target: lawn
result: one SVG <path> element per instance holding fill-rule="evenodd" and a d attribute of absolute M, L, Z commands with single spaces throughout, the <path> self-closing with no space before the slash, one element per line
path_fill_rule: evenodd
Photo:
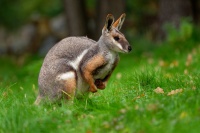
<path fill-rule="evenodd" d="M 36 57 L 29 57 L 22 66 L 17 64 L 16 58 L 11 59 L 5 58 L 0 59 L 1 64 L 0 69 L 0 133 L 21 133 L 56 132 L 71 133 L 75 132 L 86 133 L 106 132 L 139 133 L 153 133 L 157 132 L 168 133 L 196 133 L 200 131 L 200 95 L 199 91 L 200 87 L 200 44 L 194 42 L 184 43 L 192 46 L 188 47 L 185 44 L 184 47 L 180 47 L 165 43 L 155 49 L 154 44 L 149 44 L 145 41 L 138 41 L 132 44 L 134 48 L 131 54 L 120 54 L 121 59 L 108 84 L 106 89 L 90 95 L 80 100 L 75 99 L 73 106 L 65 103 L 61 104 L 47 104 L 39 106 L 32 105 L 35 99 L 38 91 L 37 80 L 38 75 L 43 59 Z"/>

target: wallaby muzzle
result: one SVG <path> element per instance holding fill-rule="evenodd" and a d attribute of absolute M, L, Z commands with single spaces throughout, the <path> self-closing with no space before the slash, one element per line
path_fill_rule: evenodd
<path fill-rule="evenodd" d="M 133 49 L 132 48 L 129 44 L 128 48 L 128 52 L 129 52 Z"/>

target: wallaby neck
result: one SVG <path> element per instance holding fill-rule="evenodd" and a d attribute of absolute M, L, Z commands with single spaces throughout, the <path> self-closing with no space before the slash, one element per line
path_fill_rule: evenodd
<path fill-rule="evenodd" d="M 97 44 L 102 45 L 100 44 L 104 44 L 104 43 L 103 39 L 104 40 L 103 36 L 100 36 L 99 41 L 98 39 Z"/>
<path fill-rule="evenodd" d="M 111 47 L 110 49 L 110 45 L 105 43 L 104 39 L 105 39 L 102 35 L 99 40 L 98 39 L 97 44 L 100 46 L 98 47 L 104 51 L 115 53 L 118 53 L 114 51 L 113 51 Z"/>

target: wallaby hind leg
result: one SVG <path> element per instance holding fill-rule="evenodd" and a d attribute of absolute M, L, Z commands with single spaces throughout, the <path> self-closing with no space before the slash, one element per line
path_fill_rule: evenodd
<path fill-rule="evenodd" d="M 59 76 L 60 83 L 61 81 L 63 85 L 62 93 L 65 95 L 63 96 L 69 100 L 73 101 L 75 95 L 76 89 L 76 83 L 77 85 L 76 80 L 76 75 L 74 71 L 71 71 L 64 73 Z"/>
<path fill-rule="evenodd" d="M 64 81 L 64 88 L 63 92 L 66 98 L 69 100 L 73 101 L 75 95 L 76 89 L 76 81 L 75 76 L 74 78 L 70 78 Z"/>

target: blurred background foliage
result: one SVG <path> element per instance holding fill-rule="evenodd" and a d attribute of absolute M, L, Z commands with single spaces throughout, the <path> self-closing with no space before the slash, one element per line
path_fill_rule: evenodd
<path fill-rule="evenodd" d="M 14 1 L 10 0 L 1 0 L 0 3 L 0 17 L 1 19 L 0 24 L 4 26 L 9 29 L 15 29 L 19 28 L 24 24 L 30 21 L 34 15 L 40 15 L 44 17 L 53 17 L 57 15 L 62 12 L 63 8 L 63 7 L 60 0 L 36 0 L 32 1 L 22 0 L 18 0 Z"/>
<path fill-rule="evenodd" d="M 199 32 L 200 2 L 195 0 L 167 0 L 169 1 L 163 0 L 33 0 L 35 1 L 19 0 L 14 1 L 8 0 L 0 0 L 0 55 L 6 55 L 23 56 L 29 54 L 33 55 L 38 54 L 44 56 L 53 45 L 60 40 L 68 36 L 87 36 L 97 41 L 101 34 L 101 30 L 104 24 L 106 15 L 110 13 L 114 14 L 116 20 L 124 11 L 127 15 L 125 23 L 122 29 L 132 44 L 147 50 L 151 50 L 151 47 L 156 47 L 162 44 L 169 44 L 175 47 L 189 47 L 186 42 L 190 41 L 197 42 L 199 41 Z M 150 44 L 150 46 L 138 46 L 134 42 L 146 40 L 146 44 Z"/>

